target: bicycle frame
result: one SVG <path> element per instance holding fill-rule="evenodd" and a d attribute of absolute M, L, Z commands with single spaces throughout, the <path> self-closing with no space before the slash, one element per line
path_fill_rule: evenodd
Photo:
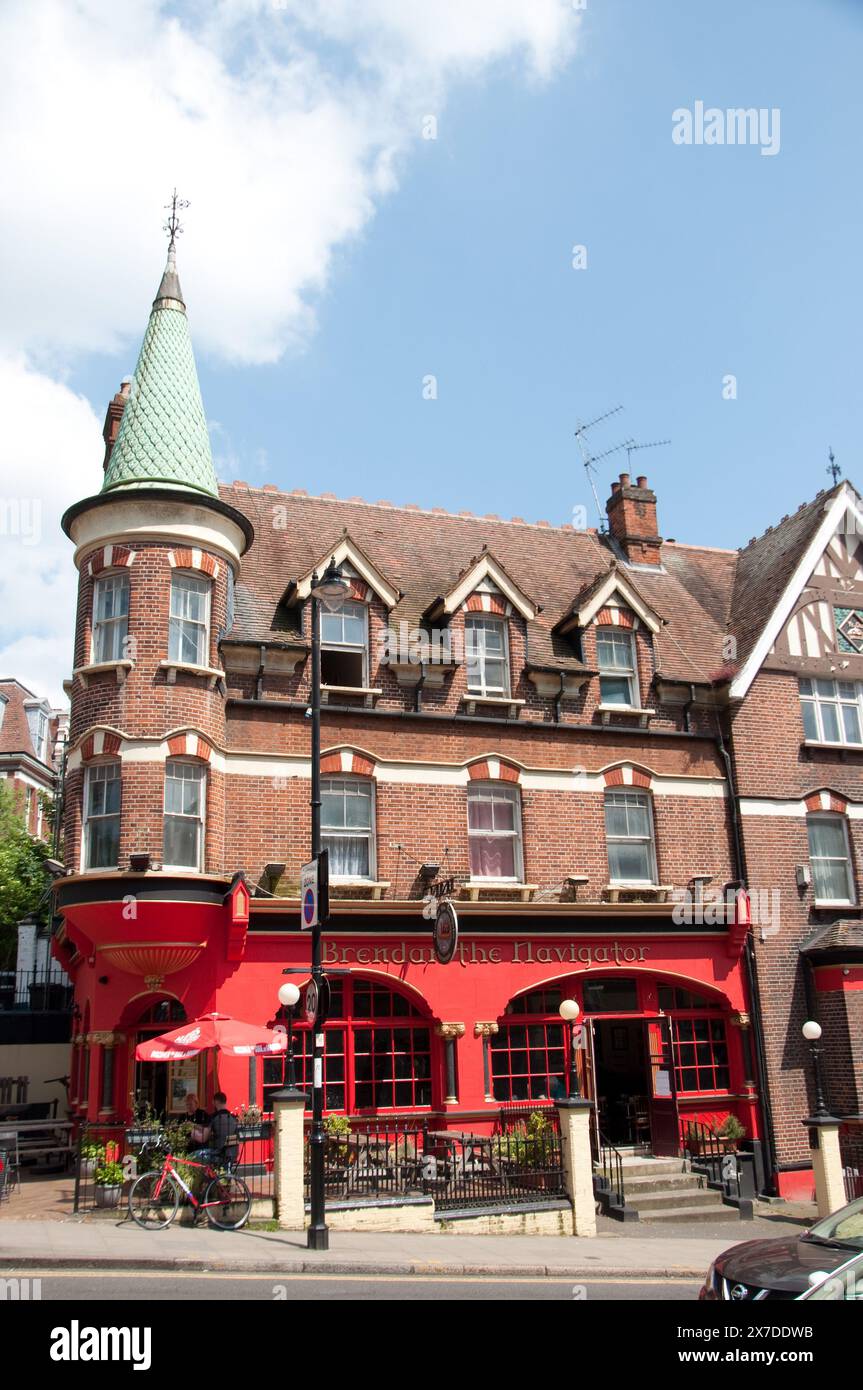
<path fill-rule="evenodd" d="M 184 1157 L 177 1160 L 169 1153 L 165 1157 L 160 1178 L 155 1190 L 154 1196 L 158 1198 L 161 1194 L 164 1183 L 170 1177 L 186 1194 L 193 1206 L 197 1209 L 203 1210 L 209 1207 L 220 1206 L 220 1202 L 213 1202 L 199 1201 L 195 1196 L 193 1191 L 173 1166 L 175 1161 L 179 1162 L 185 1167 L 195 1167 L 203 1170 L 208 1178 L 215 1179 L 220 1176 L 219 1171 L 213 1168 L 211 1163 L 200 1163 Z"/>

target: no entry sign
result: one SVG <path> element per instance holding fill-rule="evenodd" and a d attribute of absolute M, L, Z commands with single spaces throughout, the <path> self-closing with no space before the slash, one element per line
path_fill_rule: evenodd
<path fill-rule="evenodd" d="M 300 880 L 300 895 L 301 929 L 307 930 L 324 923 L 328 915 L 328 855 L 325 849 L 317 858 L 302 866 Z"/>

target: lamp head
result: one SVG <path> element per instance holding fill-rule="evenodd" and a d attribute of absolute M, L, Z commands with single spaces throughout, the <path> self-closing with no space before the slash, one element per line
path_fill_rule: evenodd
<path fill-rule="evenodd" d="M 294 1007 L 300 999 L 300 992 L 297 986 L 291 983 L 286 983 L 281 985 L 278 991 L 278 998 L 281 1005 L 288 1008 Z"/>
<path fill-rule="evenodd" d="M 563 999 L 559 1007 L 559 1014 L 564 1021 L 570 1022 L 574 1022 L 580 1013 L 579 1007 L 576 1001 L 572 999 Z"/>
<path fill-rule="evenodd" d="M 808 1020 L 803 1024 L 802 1031 L 804 1037 L 807 1041 L 814 1042 L 818 1041 L 822 1035 L 822 1028 L 815 1020 Z"/>
<path fill-rule="evenodd" d="M 332 605 L 336 605 L 343 602 L 350 590 L 350 583 L 332 558 L 323 575 L 319 577 L 312 587 L 312 593 L 317 598 L 323 600 Z"/>

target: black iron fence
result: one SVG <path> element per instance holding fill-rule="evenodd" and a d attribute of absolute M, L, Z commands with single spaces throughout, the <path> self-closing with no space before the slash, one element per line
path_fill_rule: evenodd
<path fill-rule="evenodd" d="M 604 1196 L 610 1205 L 619 1209 L 625 1207 L 625 1187 L 622 1155 L 598 1128 L 596 1134 L 596 1152 L 594 1157 L 595 1173 Z"/>
<path fill-rule="evenodd" d="M 119 1217 L 124 1216 L 130 1185 L 141 1173 L 161 1167 L 168 1152 L 178 1159 L 178 1166 L 185 1155 L 197 1160 L 195 1146 L 186 1131 L 189 1127 L 178 1122 L 134 1128 L 114 1125 L 83 1125 L 78 1133 L 76 1147 L 74 1211 L 117 1210 Z M 254 1201 L 272 1199 L 274 1195 L 274 1168 L 272 1126 L 264 1123 L 258 1126 L 241 1128 L 232 1167 L 246 1183 Z M 190 1168 L 183 1174 L 194 1188 L 198 1170 Z"/>
<path fill-rule="evenodd" d="M 535 1110 L 511 1118 L 505 1129 L 492 1135 L 450 1130 L 436 1130 L 412 1117 L 372 1120 L 340 1121 L 337 1128 L 329 1126 L 324 1149 L 325 1184 L 328 1201 L 377 1201 L 383 1198 L 432 1196 L 436 1209 L 445 1210 L 516 1206 L 567 1198 L 556 1112 L 545 1114 Z M 308 1143 L 306 1147 L 306 1191 L 308 1197 Z"/>
<path fill-rule="evenodd" d="M 29 970 L 10 970 L 0 971 L 0 1011 L 53 1012 L 71 1012 L 73 1000 L 73 989 L 71 983 L 55 962 L 50 961 Z"/>
<path fill-rule="evenodd" d="M 839 1131 L 839 1141 L 846 1200 L 850 1202 L 856 1198 L 863 1196 L 863 1125 L 842 1125 Z"/>
<path fill-rule="evenodd" d="M 724 1196 L 738 1201 L 745 1195 L 743 1189 L 740 1157 L 737 1152 L 737 1140 L 720 1134 L 705 1122 L 688 1119 L 680 1122 L 680 1153 L 692 1171 L 703 1174 L 710 1186 L 722 1190 Z"/>

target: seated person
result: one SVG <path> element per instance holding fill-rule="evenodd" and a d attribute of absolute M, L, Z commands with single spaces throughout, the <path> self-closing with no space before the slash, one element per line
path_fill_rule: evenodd
<path fill-rule="evenodd" d="M 197 1094 L 189 1093 L 185 1098 L 185 1112 L 183 1116 L 184 1121 L 197 1126 L 209 1126 L 209 1116 L 206 1110 L 200 1106 Z"/>
<path fill-rule="evenodd" d="M 238 1124 L 236 1117 L 227 1110 L 227 1099 L 225 1093 L 217 1092 L 214 1096 L 214 1113 L 209 1119 L 206 1147 L 190 1156 L 218 1165 L 231 1166 L 236 1163 L 239 1147 L 237 1138 Z"/>

